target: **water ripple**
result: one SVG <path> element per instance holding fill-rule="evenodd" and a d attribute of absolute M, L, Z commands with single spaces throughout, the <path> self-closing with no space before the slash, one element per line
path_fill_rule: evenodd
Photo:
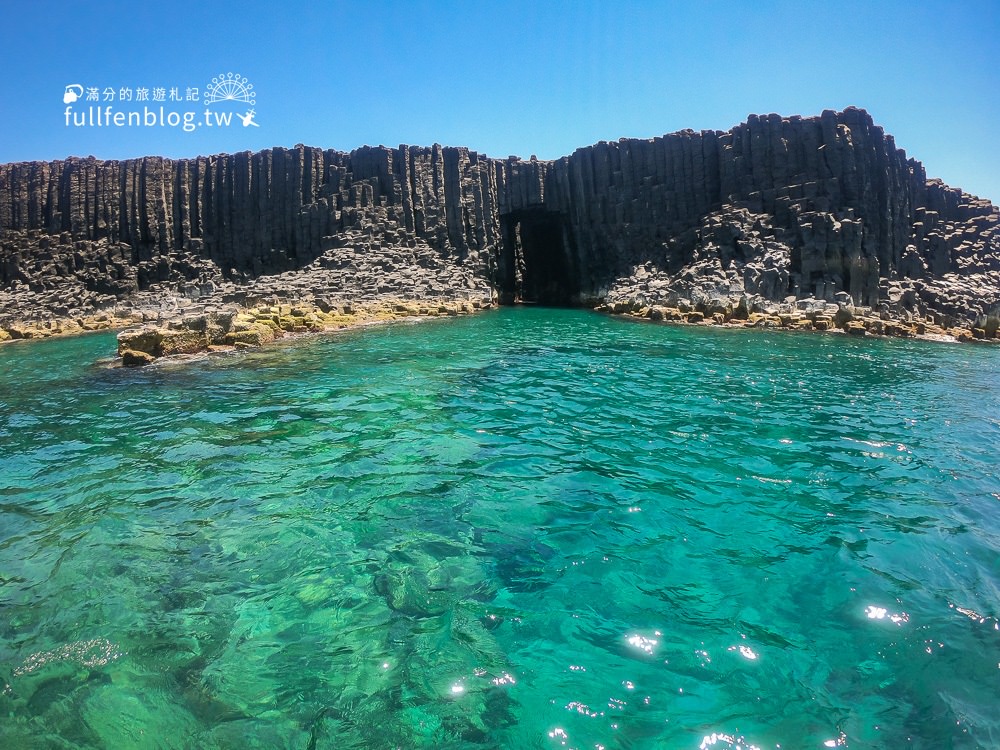
<path fill-rule="evenodd" d="M 996 672 L 1000 665 L 1000 529 L 995 459 L 1000 443 L 1000 360 L 995 349 L 641 325 L 574 311 L 506 310 L 469 319 L 366 330 L 174 367 L 130 371 L 89 364 L 113 350 L 113 337 L 96 336 L 0 349 L 0 701 L 2 746 L 134 746 L 140 737 L 177 738 L 177 746 L 232 747 L 254 736 L 262 746 L 334 747 L 983 747 L 1000 745 Z"/>

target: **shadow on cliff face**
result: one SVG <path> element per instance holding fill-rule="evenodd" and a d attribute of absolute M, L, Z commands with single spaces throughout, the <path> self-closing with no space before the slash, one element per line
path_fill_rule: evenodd
<path fill-rule="evenodd" d="M 553 306 L 571 306 L 581 304 L 580 272 L 576 249 L 569 221 L 563 214 L 539 208 L 529 208 L 501 216 L 502 243 L 496 271 L 501 304 L 532 303 Z"/>

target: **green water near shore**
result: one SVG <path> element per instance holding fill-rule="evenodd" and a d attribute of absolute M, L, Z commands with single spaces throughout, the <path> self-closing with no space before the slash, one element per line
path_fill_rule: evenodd
<path fill-rule="evenodd" d="M 579 311 L 507 309 L 472 317 L 365 329 L 253 352 L 135 370 L 111 369 L 95 361 L 114 353 L 114 336 L 100 335 L 0 347 L 0 748 L 787 748 L 856 747 L 971 748 L 1000 746 L 1000 394 L 1000 349 L 946 344 L 637 324 Z"/>

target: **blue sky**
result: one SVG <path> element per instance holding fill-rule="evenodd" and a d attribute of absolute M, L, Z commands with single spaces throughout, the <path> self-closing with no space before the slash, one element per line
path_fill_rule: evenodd
<path fill-rule="evenodd" d="M 0 0 L 0 162 L 84 156 L 123 158 L 154 154 L 175 157 L 306 144 L 346 150 L 365 144 L 464 145 L 487 155 L 556 158 L 599 140 L 653 136 L 681 129 L 728 129 L 751 113 L 817 114 L 825 108 L 864 107 L 931 176 L 1000 202 L 1000 2 L 576 2 L 538 3 L 411 2 L 217 3 L 177 0 L 161 7 L 137 2 L 19 2 Z M 191 111 L 200 122 L 205 111 L 247 114 L 246 102 L 155 102 L 153 89 L 198 88 L 202 98 L 213 77 L 230 73 L 246 78 L 255 93 L 253 125 L 183 127 L 66 125 L 66 107 L 81 116 L 92 105 L 119 111 Z M 100 88 L 102 101 L 63 103 L 66 85 Z M 132 102 L 117 102 L 121 87 L 132 89 Z M 108 87 L 115 89 L 116 102 L 102 100 Z M 149 89 L 149 102 L 136 100 L 140 88 Z"/>

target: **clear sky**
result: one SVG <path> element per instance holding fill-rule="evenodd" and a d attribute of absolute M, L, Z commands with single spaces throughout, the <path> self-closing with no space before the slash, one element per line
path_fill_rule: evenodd
<path fill-rule="evenodd" d="M 767 2 L 481 2 L 269 2 L 213 3 L 206 0 L 57 2 L 0 0 L 0 162 L 94 155 L 103 159 L 155 155 L 179 157 L 304 144 L 347 150 L 365 144 L 464 145 L 487 155 L 556 158 L 600 140 L 653 136 L 681 129 L 728 129 L 751 113 L 816 114 L 827 108 L 864 107 L 931 176 L 1000 202 L 1000 2 Z M 227 126 L 210 119 L 224 113 L 248 115 L 249 100 L 205 102 L 214 78 L 231 73 L 247 82 L 236 96 L 252 92 L 254 115 L 246 127 L 238 117 Z M 134 113 L 136 124 L 115 125 L 114 113 Z M 166 97 L 174 87 L 182 101 L 156 100 L 156 88 Z M 187 88 L 198 89 L 199 100 L 186 100 Z M 156 124 L 138 123 L 148 109 Z M 90 108 L 98 109 L 98 120 L 83 119 Z M 90 89 L 97 88 L 98 101 L 86 100 Z M 121 101 L 121 88 L 130 89 L 131 100 Z M 215 87 L 219 96 L 236 87 Z"/>

